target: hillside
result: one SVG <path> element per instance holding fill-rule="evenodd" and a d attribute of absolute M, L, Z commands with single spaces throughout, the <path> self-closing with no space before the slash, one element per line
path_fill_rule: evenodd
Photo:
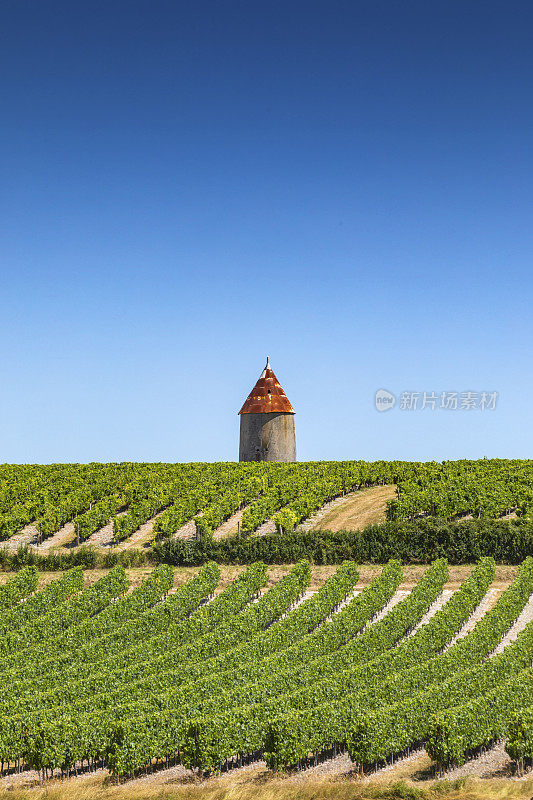
<path fill-rule="evenodd" d="M 0 574 L 0 787 L 30 795 L 33 785 L 62 781 L 56 795 L 142 795 L 154 789 L 175 797 L 194 791 L 247 798 L 252 788 L 287 798 L 318 791 L 334 798 L 341 782 L 347 797 L 436 797 L 462 788 L 437 783 L 442 772 L 454 780 L 476 775 L 497 796 L 497 776 L 512 777 L 531 763 L 530 708 L 533 704 L 533 521 L 533 461 L 485 460 L 436 463 L 351 461 L 289 464 L 119 464 L 0 466 L 0 561 L 6 571 Z M 407 780 L 406 788 L 387 787 L 396 778 Z M 521 796 L 512 784 L 508 797 Z M 481 791 L 474 781 L 469 797 Z"/>
<path fill-rule="evenodd" d="M 491 776 L 499 770 L 511 775 L 514 763 L 500 745 L 493 749 L 493 763 L 475 749 L 491 747 L 495 730 L 507 732 L 513 713 L 533 700 L 530 665 L 533 657 L 533 562 L 530 558 L 518 568 L 497 568 L 491 559 L 482 559 L 477 566 L 451 568 L 441 558 L 428 567 L 402 568 L 398 562 L 362 570 L 349 561 L 338 568 L 312 568 L 304 560 L 290 568 L 268 570 L 261 564 L 224 570 L 211 563 L 201 569 L 175 571 L 164 564 L 130 582 L 122 567 L 85 577 L 79 567 L 52 581 L 29 567 L 9 579 L 0 593 L 0 683 L 3 698 L 0 750 L 4 757 L 2 785 L 22 788 L 53 777 L 88 782 L 88 790 L 99 793 L 102 777 L 91 779 L 92 770 L 131 779 L 134 794 L 146 784 L 186 786 L 193 780 L 223 793 L 228 781 L 241 785 L 282 786 L 275 770 L 288 770 L 283 790 L 343 776 L 361 792 L 376 779 L 398 775 L 433 785 L 436 753 L 447 742 L 436 714 L 444 712 L 463 726 L 468 703 L 476 703 L 476 727 L 463 729 L 463 743 L 446 767 L 460 776 L 461 752 L 473 756 L 462 772 Z M 496 716 L 491 698 L 496 691 L 500 699 Z"/>
<path fill-rule="evenodd" d="M 487 520 L 531 517 L 533 506 L 533 461 L 485 459 L 477 461 L 435 462 L 341 462 L 177 464 L 77 464 L 38 466 L 0 465 L 0 539 L 11 552 L 24 545 L 44 554 L 55 548 L 72 549 L 84 544 L 105 550 L 148 549 L 156 541 L 187 540 L 209 541 L 311 530 L 356 530 L 386 520 L 400 522 L 434 517 L 449 522 L 465 519 Z"/>

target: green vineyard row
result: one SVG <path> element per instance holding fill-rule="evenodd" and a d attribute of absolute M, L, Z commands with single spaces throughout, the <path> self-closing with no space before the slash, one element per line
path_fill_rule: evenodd
<path fill-rule="evenodd" d="M 507 736 L 512 758 L 525 763 L 529 757 L 528 710 L 532 704 L 533 622 L 498 654 L 493 654 L 533 595 L 533 558 L 524 560 L 513 583 L 462 638 L 455 639 L 485 596 L 494 578 L 494 561 L 485 557 L 447 601 L 436 606 L 449 576 L 446 560 L 437 558 L 413 588 L 395 597 L 402 580 L 402 566 L 393 559 L 369 585 L 357 590 L 358 570 L 353 562 L 344 562 L 315 594 L 307 595 L 311 574 L 309 562 L 300 561 L 281 578 L 271 583 L 264 563 L 253 563 L 222 591 L 217 590 L 221 570 L 212 562 L 175 590 L 173 569 L 161 563 L 135 590 L 129 592 L 123 567 L 118 566 L 87 588 L 80 567 L 35 592 L 35 570 L 25 570 L 13 578 L 0 614 L 0 710 L 0 762 L 44 770 L 60 768 L 64 772 L 102 762 L 116 775 L 128 775 L 173 762 L 211 773 L 230 763 L 263 756 L 271 769 L 301 767 L 342 748 L 362 770 L 385 762 L 423 744 L 441 769 L 462 762 L 496 739 Z M 21 593 L 26 598 L 9 607 Z"/>
<path fill-rule="evenodd" d="M 452 520 L 469 516 L 486 519 L 493 519 L 511 512 L 519 516 L 531 517 L 533 506 L 533 462 L 525 460 L 484 459 L 479 461 L 429 462 L 376 461 L 316 462 L 289 463 L 141 464 L 136 463 L 33 466 L 0 465 L 0 539 L 7 539 L 32 524 L 41 538 L 49 537 L 68 522 L 72 522 L 78 542 L 83 542 L 108 523 L 112 524 L 114 542 L 127 540 L 145 522 L 154 520 L 153 535 L 161 539 L 170 538 L 186 523 L 194 520 L 198 538 L 209 542 L 216 528 L 238 510 L 242 508 L 241 535 L 245 538 L 272 517 L 279 529 L 290 534 L 301 521 L 306 519 L 326 502 L 349 492 L 380 484 L 396 484 L 397 498 L 388 502 L 387 518 L 395 521 L 432 517 Z"/>

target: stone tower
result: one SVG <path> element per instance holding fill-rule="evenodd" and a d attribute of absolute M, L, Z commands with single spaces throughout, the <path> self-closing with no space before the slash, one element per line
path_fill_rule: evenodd
<path fill-rule="evenodd" d="M 263 461 L 292 462 L 296 461 L 296 450 L 294 416 L 295 412 L 271 368 L 267 357 L 267 363 L 257 382 L 240 410 L 240 436 L 239 461 Z"/>

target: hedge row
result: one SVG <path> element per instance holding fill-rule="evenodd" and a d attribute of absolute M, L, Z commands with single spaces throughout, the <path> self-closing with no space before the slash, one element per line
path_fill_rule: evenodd
<path fill-rule="evenodd" d="M 28 548 L 11 551 L 0 549 L 0 569 L 17 570 L 28 565 L 34 565 L 44 571 L 64 570 L 79 565 L 89 568 L 111 568 L 117 564 L 130 567 L 167 563 L 176 566 L 197 566 L 212 561 L 222 564 L 249 564 L 259 561 L 269 564 L 290 564 L 306 559 L 315 564 L 338 564 L 350 559 L 358 563 L 385 563 L 394 558 L 404 563 L 428 563 L 443 556 L 450 564 L 473 563 L 485 556 L 492 557 L 497 563 L 518 564 L 533 553 L 533 522 L 522 518 L 508 521 L 480 519 L 450 522 L 437 518 L 426 518 L 409 522 L 393 521 L 367 527 L 360 531 L 311 531 L 304 533 L 272 534 L 260 537 L 234 537 L 217 541 L 205 540 L 201 542 L 171 539 L 147 549 L 131 549 L 120 552 L 111 551 L 103 553 L 85 545 L 70 551 L 49 552 L 46 556 Z"/>
<path fill-rule="evenodd" d="M 10 551 L 5 548 L 0 548 L 0 569 L 4 571 L 17 571 L 30 565 L 35 566 L 39 571 L 46 572 L 64 571 L 76 567 L 95 569 L 110 569 L 117 565 L 128 567 L 152 566 L 163 561 L 159 558 L 156 559 L 153 552 L 149 549 L 130 549 L 122 551 L 111 550 L 102 552 L 91 546 L 83 545 L 71 550 L 53 550 L 46 554 L 41 553 L 32 548 L 22 546 L 15 551 Z"/>
<path fill-rule="evenodd" d="M 360 531 L 311 531 L 306 533 L 278 534 L 246 538 L 238 537 L 212 542 L 195 542 L 172 540 L 154 546 L 153 555 L 156 560 L 179 566 L 201 564 L 208 560 L 231 564 L 245 564 L 260 560 L 268 564 L 293 563 L 305 557 L 315 564 L 336 564 L 350 559 L 358 563 L 383 563 L 395 558 L 405 563 L 427 563 L 442 556 L 453 564 L 477 562 L 483 556 L 491 556 L 497 563 L 517 564 L 533 553 L 533 522 L 523 520 L 471 520 L 451 523 L 435 517 L 411 522 L 390 522 L 380 525 L 371 525 Z"/>

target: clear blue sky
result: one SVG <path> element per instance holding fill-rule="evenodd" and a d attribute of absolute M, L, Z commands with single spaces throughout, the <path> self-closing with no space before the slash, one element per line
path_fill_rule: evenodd
<path fill-rule="evenodd" d="M 330 0 L 99 1 L 4 0 L 0 13 L 0 322 L 1 328 L 0 461 L 27 462 L 110 460 L 235 460 L 238 452 L 238 411 L 268 356 L 296 411 L 298 455 L 301 459 L 533 457 L 533 223 L 533 7 L 531 2 Z M 379 387 L 393 391 L 499 391 L 500 399 L 495 411 L 375 411 L 373 397 Z"/>

